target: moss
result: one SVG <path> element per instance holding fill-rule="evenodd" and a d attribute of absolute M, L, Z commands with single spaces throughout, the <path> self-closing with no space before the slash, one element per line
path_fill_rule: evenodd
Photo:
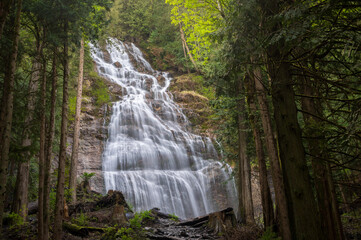
<path fill-rule="evenodd" d="M 71 122 L 73 122 L 75 118 L 76 104 L 76 96 L 74 96 L 69 98 L 68 109 L 69 113 L 68 116 L 68 120 Z"/>
<path fill-rule="evenodd" d="M 64 221 L 63 224 L 63 228 L 70 233 L 74 235 L 84 237 L 89 235 L 89 232 L 99 232 L 103 233 L 107 231 L 104 228 L 87 226 L 81 226 Z"/>
<path fill-rule="evenodd" d="M 156 219 L 152 215 L 151 211 L 144 211 L 139 213 L 135 213 L 134 217 L 133 218 L 129 220 L 129 224 L 128 227 L 118 227 L 118 225 L 105 229 L 104 233 L 101 239 L 105 240 L 116 239 L 130 240 L 133 239 L 144 239 L 146 238 L 146 234 L 144 228 L 142 227 L 144 219 L 145 220 L 152 220 Z"/>
<path fill-rule="evenodd" d="M 177 222 L 179 221 L 179 217 L 174 214 L 168 214 L 171 220 Z"/>
<path fill-rule="evenodd" d="M 196 99 L 203 101 L 208 101 L 208 98 L 194 91 L 183 91 L 179 93 L 182 95 L 183 95 L 187 98 L 188 96 L 188 99 L 191 95 L 192 99 L 189 100 Z"/>
<path fill-rule="evenodd" d="M 89 220 L 87 216 L 83 213 L 82 213 L 76 218 L 72 219 L 72 222 L 80 226 L 85 226 L 87 225 L 89 221 L 87 220 Z"/>
<path fill-rule="evenodd" d="M 105 84 L 104 79 L 99 76 L 96 72 L 92 71 L 88 74 L 88 76 L 92 81 L 93 79 L 93 83 L 91 87 L 87 92 L 87 94 L 95 99 L 95 105 L 98 107 L 110 102 L 110 94 L 108 88 L 109 87 Z"/>

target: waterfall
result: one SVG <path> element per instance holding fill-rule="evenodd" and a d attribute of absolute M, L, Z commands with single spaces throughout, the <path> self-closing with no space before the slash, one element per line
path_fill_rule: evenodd
<path fill-rule="evenodd" d="M 122 86 L 122 99 L 113 104 L 111 118 L 108 129 L 108 138 L 105 144 L 103 155 L 103 171 L 106 190 L 112 189 L 122 191 L 127 201 L 133 205 L 136 211 L 147 210 L 156 207 L 166 213 L 174 214 L 184 219 L 204 215 L 230 206 L 237 208 L 235 186 L 228 172 L 229 167 L 222 167 L 214 147 L 210 139 L 193 134 L 186 130 L 189 125 L 187 118 L 177 104 L 173 101 L 172 96 L 167 90 L 172 79 L 167 73 L 155 71 L 144 58 L 142 52 L 133 44 L 127 44 L 115 39 L 109 39 L 104 51 L 92 44 L 92 57 L 96 64 L 100 75 Z"/>

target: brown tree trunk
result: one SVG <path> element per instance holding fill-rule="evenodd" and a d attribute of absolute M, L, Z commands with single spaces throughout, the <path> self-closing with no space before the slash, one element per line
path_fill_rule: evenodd
<path fill-rule="evenodd" d="M 267 47 L 267 69 L 271 79 L 271 85 L 272 99 L 279 146 L 279 154 L 283 171 L 286 194 L 289 205 L 289 212 L 291 232 L 294 239 L 324 239 L 321 227 L 319 215 L 317 213 L 317 208 L 315 199 L 313 195 L 309 172 L 306 161 L 304 148 L 302 143 L 301 130 L 298 123 L 296 106 L 291 73 L 291 69 L 290 65 L 287 61 L 287 56 L 288 52 L 284 52 L 284 47 L 281 39 L 280 41 Z M 259 0 L 260 7 L 262 12 L 263 21 L 279 13 L 280 0 Z M 280 30 L 283 27 L 279 23 L 265 29 L 265 33 L 270 35 Z M 288 5 L 282 5 L 284 8 Z"/>
<path fill-rule="evenodd" d="M 239 207 L 241 215 L 241 221 L 244 221 L 246 223 L 254 223 L 253 203 L 252 199 L 251 180 L 250 162 L 246 152 L 247 140 L 247 135 L 246 133 L 247 129 L 245 121 L 246 121 L 245 116 L 245 101 L 242 96 L 239 102 L 238 126 L 239 148 L 239 175 L 238 177 L 239 181 L 238 186 L 239 184 L 239 202 L 240 206 Z M 239 92 L 241 93 L 243 90 L 242 84 L 240 84 Z"/>
<path fill-rule="evenodd" d="M 44 174 L 45 154 L 45 150 L 46 130 L 45 132 L 46 124 L 45 118 L 46 98 L 46 62 L 44 59 L 42 77 L 41 91 L 40 112 L 41 116 L 40 125 L 40 139 L 39 162 L 39 175 L 38 198 L 38 240 L 44 240 L 44 210 L 43 206 L 44 200 Z"/>
<path fill-rule="evenodd" d="M 55 240 L 59 240 L 62 239 L 62 227 L 64 208 L 64 198 L 65 176 L 66 148 L 67 131 L 67 127 L 68 119 L 67 121 L 68 113 L 68 89 L 69 71 L 68 48 L 68 23 L 65 19 L 64 30 L 65 35 L 64 44 L 63 55 L 64 61 L 63 65 L 64 69 L 63 84 L 63 97 L 62 110 L 61 131 L 60 146 L 59 155 L 58 176 L 57 181 L 56 202 L 54 222 L 54 227 L 53 236 Z"/>
<path fill-rule="evenodd" d="M 44 240 L 49 239 L 49 225 L 50 221 L 49 208 L 50 182 L 50 169 L 52 158 L 52 145 L 54 137 L 55 129 L 55 114 L 56 106 L 57 84 L 57 50 L 55 49 L 53 54 L 52 71 L 52 84 L 51 97 L 50 118 L 49 125 L 47 135 L 47 141 L 45 157 L 44 176 L 44 186 L 43 209 L 43 213 L 44 217 L 43 218 L 44 221 L 43 228 L 44 226 L 43 233 Z"/>
<path fill-rule="evenodd" d="M 324 230 L 327 235 L 327 239 L 334 240 L 340 240 L 344 239 L 342 226 L 338 210 L 338 206 L 330 168 L 329 163 L 324 160 L 327 159 L 331 159 L 326 149 L 322 148 L 327 143 L 322 132 L 323 121 L 322 123 L 323 113 L 322 106 L 319 100 L 313 97 L 317 95 L 315 89 L 317 89 L 309 79 L 304 79 L 303 84 L 303 94 L 307 97 L 303 97 L 301 101 L 302 105 L 303 115 L 305 121 L 308 140 L 308 147 L 310 152 L 315 181 L 316 190 L 319 210 Z"/>
<path fill-rule="evenodd" d="M 1 40 L 3 30 L 5 25 L 6 19 L 8 14 L 13 1 L 14 0 L 2 0 L 0 3 L 0 38 Z"/>
<path fill-rule="evenodd" d="M 36 54 L 35 58 L 33 62 L 32 70 L 32 74 L 29 82 L 28 89 L 27 110 L 24 122 L 22 146 L 24 148 L 29 148 L 32 144 L 31 134 L 36 104 L 36 98 L 39 85 L 39 81 L 41 73 L 42 59 L 41 60 L 42 49 L 42 45 L 39 38 L 37 38 L 36 45 Z M 22 154 L 22 160 L 18 166 L 16 185 L 13 202 L 12 211 L 19 214 L 25 220 L 27 216 L 28 197 L 29 175 L 30 159 L 33 157 L 29 149 Z"/>
<path fill-rule="evenodd" d="M 273 227 L 274 223 L 274 215 L 273 204 L 267 177 L 267 169 L 265 160 L 265 156 L 263 148 L 263 144 L 261 139 L 261 135 L 260 128 L 257 126 L 260 119 L 257 113 L 257 109 L 255 101 L 255 89 L 254 82 L 249 78 L 251 77 L 246 76 L 247 96 L 247 101 L 249 109 L 249 117 L 252 127 L 255 144 L 256 152 L 259 168 L 259 177 L 261 192 L 261 197 L 263 212 L 264 226 L 265 228 L 269 227 Z"/>
<path fill-rule="evenodd" d="M 267 101 L 266 91 L 261 81 L 262 78 L 260 69 L 256 68 L 252 76 L 255 83 L 256 92 L 257 98 L 259 104 L 263 130 L 265 135 L 266 148 L 269 156 L 271 173 L 275 192 L 276 210 L 278 214 L 279 225 L 282 239 L 291 239 L 291 235 L 287 201 L 285 191 L 282 172 L 279 160 L 277 146 L 273 133 L 270 113 Z"/>
<path fill-rule="evenodd" d="M 179 25 L 180 29 L 181 39 L 183 44 L 187 51 L 189 57 L 191 61 L 197 72 L 199 72 L 197 65 L 191 53 L 187 44 L 184 32 L 182 28 L 181 22 Z"/>
<path fill-rule="evenodd" d="M 306 162 L 305 154 L 301 136 L 301 130 L 298 124 L 296 107 L 294 93 L 291 82 L 290 68 L 288 63 L 281 62 L 282 58 L 277 51 L 271 53 L 271 57 L 268 61 L 269 65 L 268 67 L 272 82 L 272 97 L 274 108 L 275 121 L 277 128 L 280 157 L 282 164 L 288 199 L 290 206 L 290 219 L 292 222 L 291 229 L 295 239 L 324 239 L 320 222 L 315 199 L 313 195 L 308 168 Z"/>
<path fill-rule="evenodd" d="M 84 40 L 82 37 L 81 42 L 81 44 L 79 62 L 79 66 L 78 83 L 77 90 L 76 109 L 74 127 L 73 142 L 71 160 L 70 172 L 69 187 L 71 191 L 72 195 L 72 203 L 75 204 L 76 202 L 77 175 L 78 157 L 79 136 L 80 126 L 80 117 L 81 111 L 82 93 L 83 74 L 84 58 Z"/>
<path fill-rule="evenodd" d="M 182 42 L 183 51 L 184 55 L 184 58 L 187 59 L 187 55 L 185 45 L 183 41 Z M 190 71 L 188 67 L 186 65 L 187 71 L 187 73 L 190 74 Z"/>
<path fill-rule="evenodd" d="M 11 54 L 9 59 L 10 65 L 8 70 L 5 75 L 4 84 L 2 104 L 1 110 L 0 121 L 1 126 L 0 131 L 0 170 L 0 231 L 2 227 L 2 220 L 4 209 L 5 198 L 7 178 L 7 172 L 9 156 L 9 152 L 11 132 L 13 111 L 14 84 L 16 67 L 16 63 L 18 51 L 19 34 L 21 13 L 22 4 L 22 0 L 17 0 L 17 8 L 15 21 L 14 26 L 14 36 Z"/>

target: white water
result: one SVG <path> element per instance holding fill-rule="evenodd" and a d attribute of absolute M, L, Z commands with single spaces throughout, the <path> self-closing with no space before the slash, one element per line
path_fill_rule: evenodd
<path fill-rule="evenodd" d="M 199 216 L 231 206 L 237 209 L 234 181 L 226 181 L 230 178 L 220 162 L 216 161 L 218 157 L 210 139 L 199 136 L 186 131 L 186 126 L 189 126 L 187 118 L 173 101 L 171 94 L 167 92 L 171 79 L 167 73 L 154 71 L 150 65 L 144 58 L 140 50 L 133 44 L 126 44 L 114 39 L 110 39 L 106 47 L 111 59 L 104 58 L 103 51 L 96 47 L 92 46 L 92 56 L 97 66 L 99 74 L 120 85 L 123 92 L 122 100 L 114 103 L 112 109 L 112 114 L 103 156 L 103 169 L 106 191 L 111 189 L 122 191 L 127 201 L 133 205 L 136 211 L 148 210 L 157 206 L 162 212 L 174 214 L 182 218 L 187 218 Z M 162 78 L 162 83 L 156 80 Z"/>

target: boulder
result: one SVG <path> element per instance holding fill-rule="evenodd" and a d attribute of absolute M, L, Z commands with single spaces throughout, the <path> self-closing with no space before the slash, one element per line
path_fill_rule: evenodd
<path fill-rule="evenodd" d="M 103 49 L 103 59 L 108 63 L 112 63 L 112 60 L 109 52 L 105 49 Z"/>
<path fill-rule="evenodd" d="M 166 78 L 165 80 L 164 76 L 161 75 L 157 77 L 158 84 L 162 86 L 163 88 L 165 84 L 165 82 Z"/>
<path fill-rule="evenodd" d="M 118 62 L 114 62 L 113 65 L 118 68 L 122 68 L 122 65 L 117 61 Z"/>

